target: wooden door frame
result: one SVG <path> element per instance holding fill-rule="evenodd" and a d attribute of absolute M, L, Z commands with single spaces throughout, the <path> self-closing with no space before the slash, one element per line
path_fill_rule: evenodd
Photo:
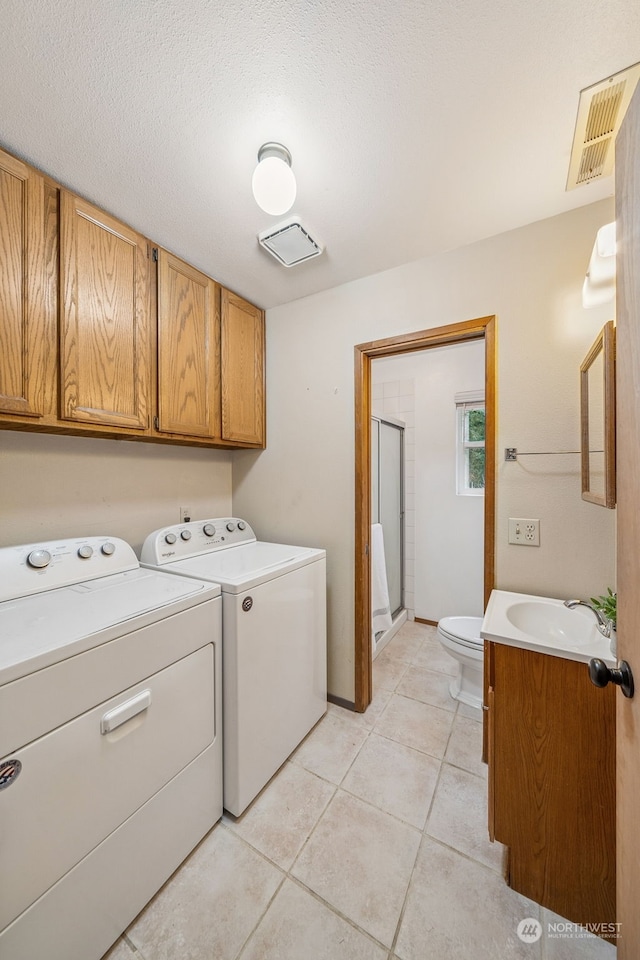
<path fill-rule="evenodd" d="M 355 710 L 362 713 L 372 700 L 370 558 L 369 547 L 371 523 L 370 427 L 371 407 L 371 361 L 376 358 L 393 356 L 441 346 L 482 339 L 485 343 L 485 396 L 486 412 L 484 524 L 484 599 L 485 607 L 494 584 L 495 556 L 495 479 L 496 457 L 496 317 L 490 316 L 460 323 L 443 326 L 361 344 L 355 346 L 355 628 L 354 664 L 355 668 Z"/>

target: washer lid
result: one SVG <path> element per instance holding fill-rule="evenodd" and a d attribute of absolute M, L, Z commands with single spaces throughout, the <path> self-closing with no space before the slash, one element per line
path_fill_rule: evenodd
<path fill-rule="evenodd" d="M 161 569 L 189 577 L 213 581 L 220 584 L 224 593 L 239 594 L 268 580 L 275 579 L 298 568 L 326 557 L 326 552 L 321 549 L 270 543 L 261 541 L 256 541 L 166 564 Z"/>
<path fill-rule="evenodd" d="M 219 595 L 221 590 L 213 584 L 178 578 L 163 572 L 137 568 L 132 570 L 0 603 L 0 684 L 15 679 L 128 632 Z"/>
<path fill-rule="evenodd" d="M 441 632 L 455 641 L 460 641 L 470 646 L 477 647 L 483 647 L 483 641 L 480 635 L 480 631 L 482 626 L 482 618 L 462 616 L 458 617 L 443 617 L 438 624 L 438 628 Z"/>

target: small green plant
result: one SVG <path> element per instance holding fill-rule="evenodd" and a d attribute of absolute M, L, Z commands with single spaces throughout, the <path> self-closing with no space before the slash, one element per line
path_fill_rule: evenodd
<path fill-rule="evenodd" d="M 614 593 L 609 586 L 606 595 L 602 595 L 597 598 L 591 598 L 591 602 L 593 606 L 600 610 L 605 617 L 612 621 L 614 630 L 616 626 L 617 602 L 617 593 Z"/>

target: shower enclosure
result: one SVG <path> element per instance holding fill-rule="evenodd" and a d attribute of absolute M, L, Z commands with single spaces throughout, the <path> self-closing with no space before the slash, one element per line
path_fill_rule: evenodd
<path fill-rule="evenodd" d="M 371 480 L 372 500 L 371 509 L 372 523 L 381 523 L 383 530 L 385 560 L 390 606 L 393 625 L 375 644 L 374 653 L 378 652 L 397 630 L 406 617 L 404 607 L 404 423 L 389 417 L 372 416 L 371 421 Z"/>

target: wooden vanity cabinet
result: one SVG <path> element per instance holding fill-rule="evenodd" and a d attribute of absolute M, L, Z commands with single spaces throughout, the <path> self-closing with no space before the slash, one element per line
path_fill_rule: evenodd
<path fill-rule="evenodd" d="M 61 291 L 60 332 L 60 418 L 78 424 L 111 426 L 124 430 L 146 431 L 150 430 L 151 392 L 151 359 L 150 246 L 145 238 L 85 200 L 63 190 L 61 194 L 61 243 L 60 266 Z"/>
<path fill-rule="evenodd" d="M 0 150 L 0 412 L 3 418 L 24 425 L 56 417 L 56 391 L 58 223 L 58 200 L 56 187 L 26 164 Z"/>
<path fill-rule="evenodd" d="M 158 431 L 188 437 L 216 439 L 221 437 L 220 386 L 220 289 L 217 283 L 188 264 L 164 250 L 158 249 Z"/>
<path fill-rule="evenodd" d="M 266 443 L 265 432 L 265 387 L 264 314 L 260 309 L 227 290 L 223 289 L 221 299 L 221 328 L 222 436 L 224 440 L 265 447 Z"/>
<path fill-rule="evenodd" d="M 598 689 L 589 680 L 587 664 L 487 641 L 485 645 L 485 700 L 486 752 L 489 768 L 489 835 L 508 847 L 507 881 L 514 889 L 572 922 L 615 923 L 615 686 Z"/>

